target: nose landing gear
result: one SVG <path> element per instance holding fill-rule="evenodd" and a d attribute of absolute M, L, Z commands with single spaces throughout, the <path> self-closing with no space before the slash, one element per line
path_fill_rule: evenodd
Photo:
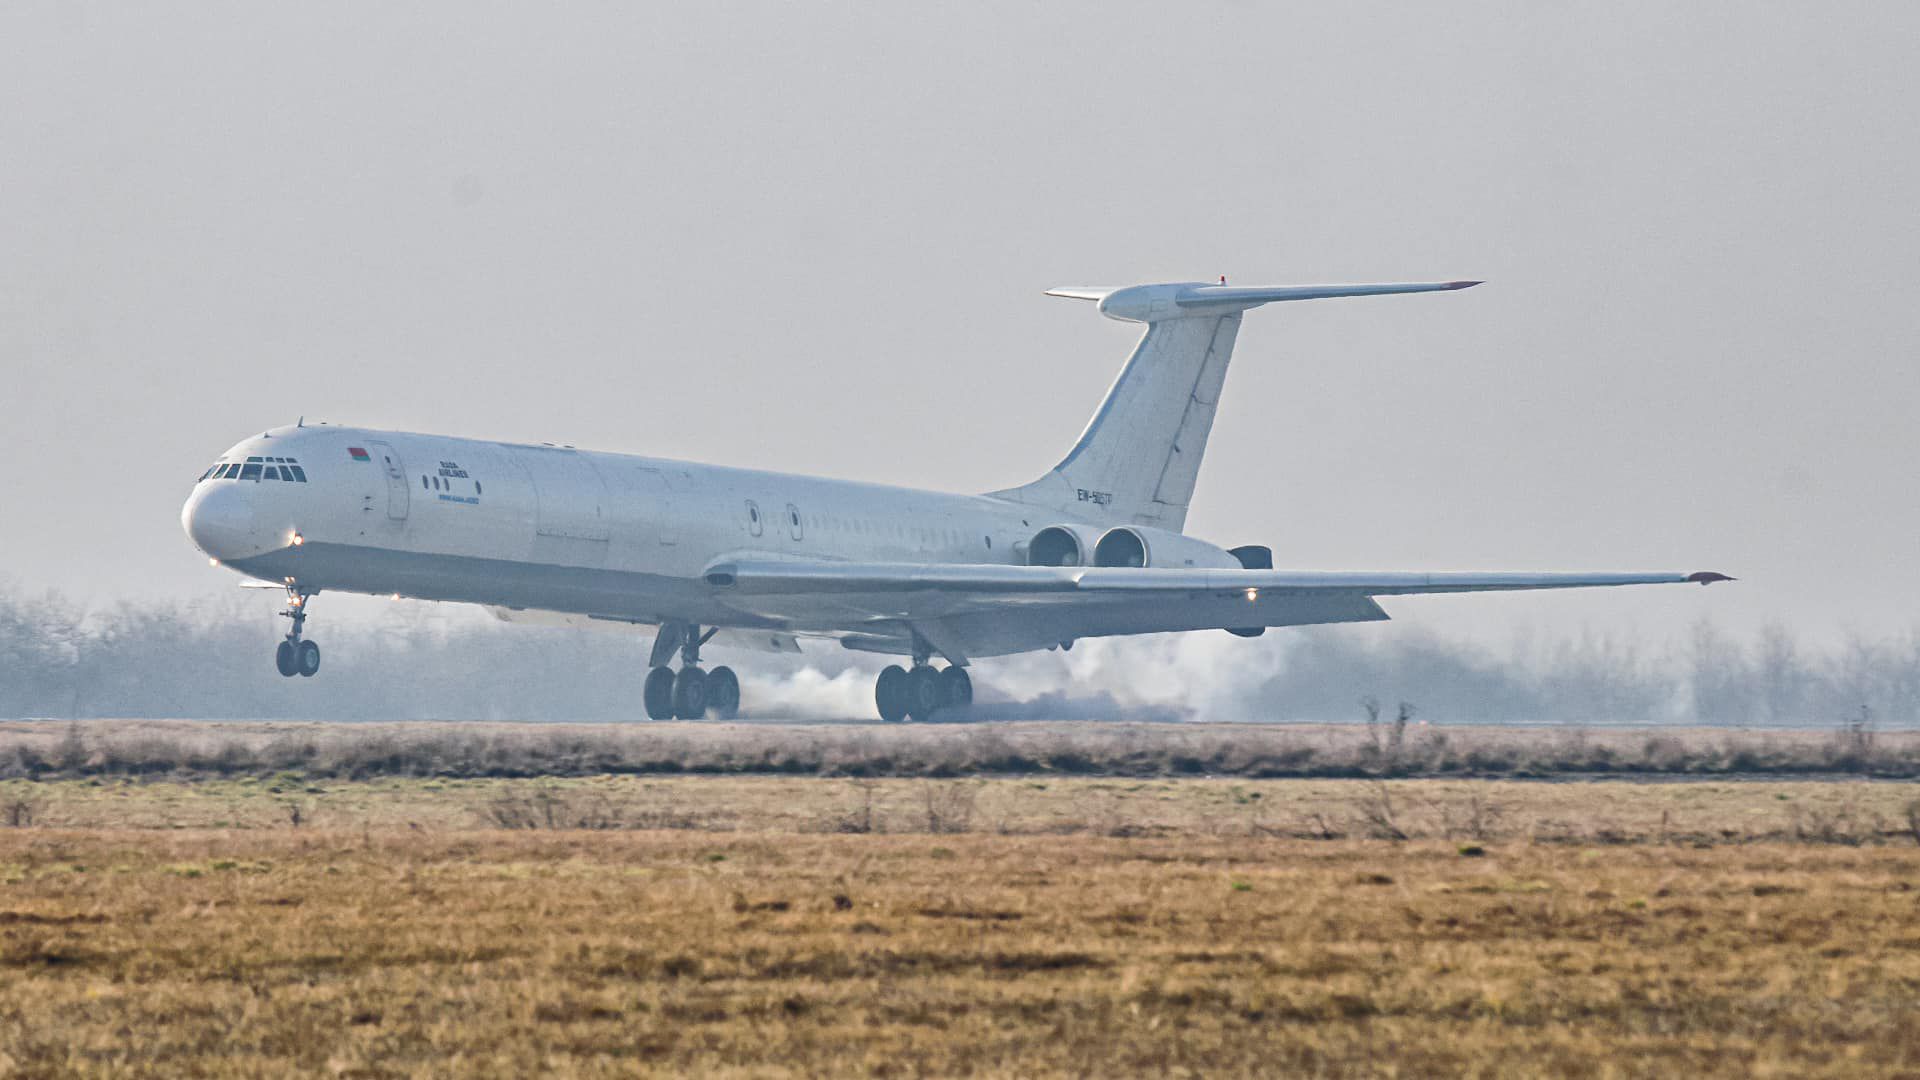
<path fill-rule="evenodd" d="M 302 638 L 307 604 L 311 595 L 290 580 L 287 585 L 288 607 L 279 614 L 292 620 L 292 625 L 284 640 L 279 643 L 276 650 L 276 667 L 281 675 L 287 677 L 299 676 L 312 677 L 320 669 L 321 655 L 318 643 Z"/>
<path fill-rule="evenodd" d="M 655 644 L 653 662 L 643 688 L 643 701 L 648 717 L 655 720 L 681 719 L 685 720 L 700 719 L 711 713 L 722 719 L 737 717 L 740 703 L 739 679 L 730 668 L 722 666 L 705 671 L 700 668 L 700 649 L 718 630 L 711 627 L 703 634 L 698 626 L 670 623 L 663 624 Z M 677 644 L 682 666 L 677 672 L 666 665 Z"/>

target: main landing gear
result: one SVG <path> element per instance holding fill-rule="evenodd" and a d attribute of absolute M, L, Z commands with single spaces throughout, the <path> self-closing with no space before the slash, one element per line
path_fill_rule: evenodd
<path fill-rule="evenodd" d="M 718 631 L 711 627 L 703 634 L 698 626 L 662 625 L 655 647 L 654 665 L 649 672 L 644 685 L 643 698 L 647 714 L 652 720 L 699 719 L 711 713 L 722 720 L 737 717 L 740 703 L 739 679 L 729 667 L 720 666 L 704 672 L 700 667 L 699 649 Z M 678 672 L 665 665 L 677 640 L 682 665 Z"/>
<path fill-rule="evenodd" d="M 910 716 L 917 721 L 928 721 L 941 709 L 960 709 L 972 704 L 973 690 L 970 677 L 964 668 L 956 665 L 937 670 L 930 662 L 931 649 L 916 649 L 911 669 L 892 664 L 881 672 L 876 682 L 875 701 L 881 717 L 886 722 L 897 722 Z"/>
<path fill-rule="evenodd" d="M 281 675 L 287 677 L 299 676 L 310 677 L 316 674 L 320 667 L 321 657 L 319 646 L 313 641 L 302 638 L 308 600 L 312 594 L 302 590 L 290 580 L 287 586 L 288 608 L 279 614 L 292 620 L 292 625 L 284 640 L 279 643 L 276 650 L 276 667 Z"/>

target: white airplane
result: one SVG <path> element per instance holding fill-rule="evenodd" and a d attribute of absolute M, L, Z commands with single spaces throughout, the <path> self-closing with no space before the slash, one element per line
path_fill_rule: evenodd
<path fill-rule="evenodd" d="M 1220 547 L 1182 532 L 1243 312 L 1271 302 L 1465 289 L 1479 282 L 1247 288 L 1223 282 L 1052 290 L 1051 295 L 1094 301 L 1106 317 L 1145 324 L 1146 332 L 1079 439 L 1060 463 L 1030 484 L 980 495 L 959 495 L 616 454 L 304 423 L 267 431 L 234 446 L 202 475 L 181 513 L 187 536 L 215 562 L 287 593 L 291 627 L 276 654 L 281 674 L 313 676 L 321 665 L 318 644 L 303 635 L 311 597 L 327 590 L 482 604 L 507 621 L 604 621 L 657 627 L 642 697 L 652 719 L 736 715 L 740 683 L 729 667 L 701 668 L 701 649 L 724 629 L 726 643 L 793 652 L 800 637 L 835 639 L 849 649 L 909 658 L 880 672 L 874 697 L 883 720 L 922 719 L 973 700 L 968 665 L 977 658 L 1074 645 L 1079 638 L 1208 629 L 1255 637 L 1269 627 L 1388 619 L 1377 596 L 1732 580 L 1719 573 L 1371 573 L 1276 570 L 1267 546 Z"/>

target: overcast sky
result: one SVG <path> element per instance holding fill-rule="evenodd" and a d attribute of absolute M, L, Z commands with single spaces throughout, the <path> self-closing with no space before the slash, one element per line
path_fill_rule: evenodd
<path fill-rule="evenodd" d="M 1707 614 L 1737 628 L 1776 619 L 1813 635 L 1911 627 L 1916 593 L 1916 273 L 1920 9 L 1911 4 L 982 5 L 104 5 L 15 2 L 0 12 L 0 577 L 94 600 L 232 590 L 181 535 L 177 509 L 205 464 L 242 436 L 295 418 L 539 441 L 977 492 L 1032 479 L 1070 446 L 1138 333 L 1044 288 L 1229 277 L 1236 284 L 1488 278 L 1468 293 L 1282 305 L 1248 315 L 1188 525 L 1222 543 L 1268 542 L 1289 568 L 1722 569 L 1744 580 L 1727 588 L 1399 600 L 1396 619 L 1479 634 L 1590 624 L 1665 637 Z"/>

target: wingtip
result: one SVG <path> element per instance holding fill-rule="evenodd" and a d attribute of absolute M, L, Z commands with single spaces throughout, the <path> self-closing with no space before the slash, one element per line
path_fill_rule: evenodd
<path fill-rule="evenodd" d="M 1450 291 L 1459 290 L 1473 287 L 1484 283 L 1484 280 L 1464 280 L 1462 281 L 1454 281 L 1446 283 L 1445 288 Z"/>
<path fill-rule="evenodd" d="M 1730 576 L 1717 572 L 1704 571 L 1693 573 L 1687 576 L 1685 580 L 1690 583 L 1697 583 L 1703 585 L 1708 585 L 1718 582 L 1726 582 L 1738 580 Z"/>

